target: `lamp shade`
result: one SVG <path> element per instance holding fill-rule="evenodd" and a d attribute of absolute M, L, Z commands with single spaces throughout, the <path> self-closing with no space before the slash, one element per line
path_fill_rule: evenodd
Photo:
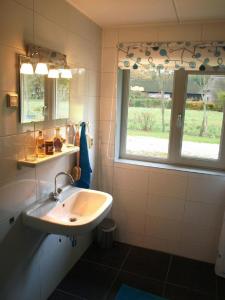
<path fill-rule="evenodd" d="M 35 72 L 33 72 L 33 67 L 31 63 L 22 63 L 21 67 L 20 68 L 20 73 L 23 74 L 31 75 Z"/>
<path fill-rule="evenodd" d="M 47 75 L 48 73 L 48 68 L 46 63 L 37 63 L 35 71 L 35 74 L 43 75 Z"/>
<path fill-rule="evenodd" d="M 72 73 L 70 69 L 61 69 L 61 78 L 65 78 L 70 79 L 72 78 Z"/>
<path fill-rule="evenodd" d="M 56 69 L 50 69 L 48 73 L 48 78 L 59 78 L 59 71 Z"/>

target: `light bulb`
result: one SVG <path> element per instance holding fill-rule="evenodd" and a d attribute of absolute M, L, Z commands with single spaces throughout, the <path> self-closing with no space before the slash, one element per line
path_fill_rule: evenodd
<path fill-rule="evenodd" d="M 23 74 L 32 75 L 33 73 L 33 67 L 31 63 L 22 63 L 21 67 L 20 68 L 20 73 Z"/>
<path fill-rule="evenodd" d="M 50 69 L 48 73 L 48 78 L 59 78 L 59 71 L 56 69 Z"/>
<path fill-rule="evenodd" d="M 61 69 L 61 78 L 68 78 L 68 79 L 72 78 L 72 73 L 70 69 Z"/>
<path fill-rule="evenodd" d="M 48 68 L 46 63 L 37 63 L 35 71 L 35 74 L 43 75 L 47 75 L 48 73 Z"/>

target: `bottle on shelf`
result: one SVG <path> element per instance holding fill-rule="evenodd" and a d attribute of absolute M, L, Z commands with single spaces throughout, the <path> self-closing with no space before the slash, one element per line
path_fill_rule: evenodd
<path fill-rule="evenodd" d="M 55 131 L 56 129 L 56 132 L 53 140 L 55 151 L 56 152 L 61 152 L 62 150 L 63 143 L 65 142 L 65 141 L 61 135 L 60 134 L 60 128 L 58 127 L 56 127 Z"/>
<path fill-rule="evenodd" d="M 36 139 L 36 156 L 39 157 L 44 157 L 45 155 L 45 143 L 42 131 L 40 129 L 38 132 L 38 135 Z"/>
<path fill-rule="evenodd" d="M 73 125 L 66 125 L 66 142 L 65 142 L 67 147 L 69 147 L 74 146 L 75 138 L 75 130 Z"/>
<path fill-rule="evenodd" d="M 53 155 L 54 153 L 54 147 L 53 140 L 46 140 L 45 143 L 45 154 L 48 155 Z"/>

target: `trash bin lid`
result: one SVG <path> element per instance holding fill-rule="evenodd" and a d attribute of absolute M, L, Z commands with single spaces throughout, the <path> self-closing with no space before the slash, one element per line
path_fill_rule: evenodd
<path fill-rule="evenodd" d="M 100 222 L 99 229 L 105 232 L 110 232 L 115 230 L 116 228 L 116 226 L 115 221 L 109 218 L 105 218 L 101 223 Z"/>

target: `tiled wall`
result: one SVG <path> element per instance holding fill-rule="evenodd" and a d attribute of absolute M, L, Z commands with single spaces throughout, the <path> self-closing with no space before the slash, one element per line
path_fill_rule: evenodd
<path fill-rule="evenodd" d="M 116 46 L 117 42 L 160 41 L 170 41 L 189 40 L 193 41 L 210 40 L 225 40 L 225 23 L 170 25 L 141 26 L 124 28 L 104 29 L 103 34 L 101 90 L 100 107 L 100 144 L 101 154 L 99 163 L 100 171 L 99 183 L 101 188 L 113 194 L 114 200 L 112 215 L 118 223 L 118 240 L 145 247 L 164 251 L 209 262 L 215 262 L 217 244 L 225 203 L 225 176 L 218 176 L 198 174 L 187 172 L 151 168 L 113 162 L 114 150 L 116 99 L 116 85 L 117 55 Z"/>
<path fill-rule="evenodd" d="M 45 235 L 22 226 L 20 214 L 28 205 L 47 195 L 53 188 L 53 180 L 56 173 L 70 170 L 74 162 L 74 155 L 70 155 L 39 166 L 35 169 L 25 168 L 18 170 L 16 161 L 24 155 L 25 144 L 29 141 L 33 141 L 33 125 L 20 125 L 17 110 L 6 108 L 6 92 L 17 92 L 17 74 L 16 53 L 25 54 L 25 45 L 30 42 L 59 51 L 67 55 L 69 64 L 77 68 L 84 68 L 84 73 L 75 75 L 71 83 L 71 120 L 77 122 L 82 120 L 90 122 L 90 128 L 94 141 L 94 146 L 90 151 L 90 158 L 93 170 L 93 186 L 97 185 L 96 151 L 99 116 L 98 108 L 99 104 L 99 95 L 101 48 L 101 29 L 82 15 L 63 0 L 0 0 L 0 132 L 0 299 L 9 300 L 38 300 L 47 298 L 67 271 L 86 249 L 91 239 L 89 235 L 78 238 L 77 248 L 72 248 L 68 238 L 61 236 L 61 243 L 57 235 Z M 64 125 L 60 122 L 44 122 L 36 125 L 36 129 L 42 128 L 52 131 L 56 124 Z M 10 224 L 9 219 L 15 217 L 15 222 Z"/>

